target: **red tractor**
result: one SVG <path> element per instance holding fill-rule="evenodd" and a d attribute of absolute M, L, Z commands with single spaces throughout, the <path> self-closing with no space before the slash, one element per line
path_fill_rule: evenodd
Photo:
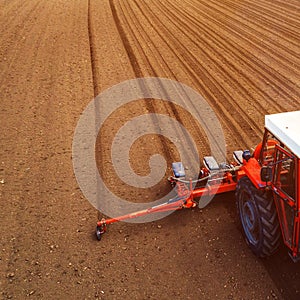
<path fill-rule="evenodd" d="M 205 156 L 198 180 L 186 180 L 183 164 L 178 162 L 172 164 L 173 174 L 169 179 L 177 193 L 176 197 L 162 204 L 137 212 L 111 219 L 97 221 L 96 236 L 100 241 L 102 234 L 106 231 L 107 225 L 115 222 L 134 218 L 152 213 L 190 208 L 197 206 L 203 207 L 208 204 L 205 200 L 205 196 L 211 197 L 216 194 L 235 191 L 237 208 L 246 241 L 253 252 L 260 257 L 265 257 L 273 254 L 278 248 L 282 237 L 284 244 L 288 247 L 291 258 L 295 261 L 299 260 L 300 248 L 299 244 L 300 234 L 300 111 L 291 112 L 269 115 L 265 116 L 265 132 L 262 141 L 251 154 L 249 150 L 233 152 L 234 162 L 229 164 L 225 163 L 218 164 L 213 156 Z M 199 203 L 195 200 L 200 198 Z M 193 188 L 194 183 L 198 184 Z"/>

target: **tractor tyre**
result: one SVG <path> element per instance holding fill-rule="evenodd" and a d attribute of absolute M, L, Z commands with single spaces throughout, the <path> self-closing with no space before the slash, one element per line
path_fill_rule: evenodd
<path fill-rule="evenodd" d="M 243 229 L 243 234 L 247 243 L 256 256 L 261 257 L 266 257 L 271 255 L 279 249 L 281 232 L 276 209 L 272 194 L 265 191 L 261 191 L 256 188 L 249 179 L 248 177 L 243 177 L 238 182 L 236 190 L 236 201 L 239 218 Z"/>

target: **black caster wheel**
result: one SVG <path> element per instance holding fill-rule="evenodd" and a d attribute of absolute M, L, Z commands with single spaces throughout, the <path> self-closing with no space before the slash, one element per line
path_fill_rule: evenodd
<path fill-rule="evenodd" d="M 97 226 L 96 229 L 96 236 L 99 241 L 100 241 L 103 233 L 102 226 Z"/>

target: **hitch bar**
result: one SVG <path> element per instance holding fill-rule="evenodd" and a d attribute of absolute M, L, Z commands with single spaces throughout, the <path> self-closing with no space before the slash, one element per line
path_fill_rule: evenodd
<path fill-rule="evenodd" d="M 155 213 L 180 210 L 186 208 L 193 208 L 197 206 L 197 202 L 193 200 L 202 196 L 209 196 L 236 190 L 236 180 L 233 180 L 233 176 L 232 171 L 236 171 L 236 168 L 218 173 L 210 174 L 205 173 L 205 176 L 197 180 L 191 180 L 187 181 L 173 176 L 168 178 L 171 183 L 176 185 L 177 196 L 175 198 L 171 199 L 164 203 L 142 210 L 117 217 L 108 219 L 103 218 L 97 222 L 96 231 L 96 236 L 98 240 L 101 240 L 102 236 L 107 230 L 107 225 L 117 222 L 131 219 Z M 199 182 L 202 181 L 207 181 L 206 185 L 204 186 L 193 189 L 193 183 Z M 210 201 L 203 206 L 199 202 L 198 205 L 202 208 L 207 205 Z"/>

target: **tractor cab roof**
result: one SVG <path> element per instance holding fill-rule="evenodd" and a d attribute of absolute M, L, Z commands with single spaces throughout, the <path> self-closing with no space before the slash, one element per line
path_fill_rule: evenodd
<path fill-rule="evenodd" d="M 300 111 L 295 111 L 291 112 L 287 112 L 269 115 L 265 115 L 265 127 L 279 140 L 288 148 L 298 157 L 300 158 Z"/>

